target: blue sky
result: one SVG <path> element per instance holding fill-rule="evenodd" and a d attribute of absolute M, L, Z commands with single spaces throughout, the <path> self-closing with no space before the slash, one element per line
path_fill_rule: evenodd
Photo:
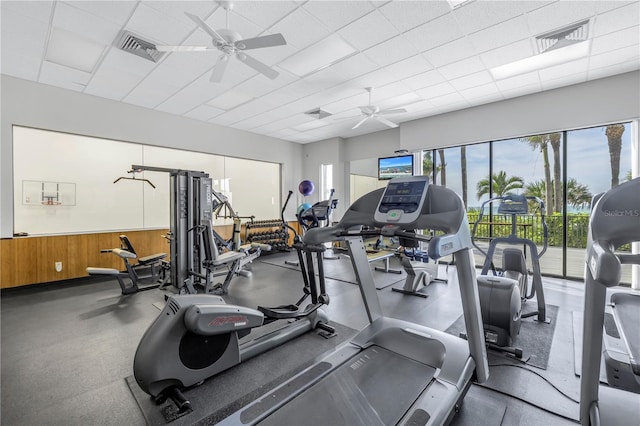
<path fill-rule="evenodd" d="M 592 194 L 603 192 L 610 188 L 611 176 L 607 138 L 605 134 L 605 127 L 598 127 L 567 132 L 568 178 L 574 178 L 580 183 L 587 185 Z M 503 169 L 510 176 L 519 176 L 527 183 L 537 180 L 544 180 L 544 170 L 542 152 L 532 149 L 528 144 L 517 139 L 494 142 L 494 174 Z M 467 145 L 468 199 L 469 206 L 477 206 L 488 197 L 478 200 L 476 194 L 476 182 L 487 177 L 489 164 L 488 144 Z M 460 166 L 460 147 L 445 149 L 445 158 L 447 174 L 447 186 L 458 193 L 462 193 Z M 627 123 L 622 139 L 622 147 L 619 179 L 624 180 L 627 173 L 631 168 L 631 148 L 630 127 Z M 548 152 L 551 169 L 553 174 L 553 150 L 548 146 Z M 435 161 L 439 162 L 437 151 Z"/>
<path fill-rule="evenodd" d="M 399 156 L 401 157 L 396 157 L 386 158 L 382 160 L 382 166 L 385 167 L 399 166 L 410 165 L 412 160 L 412 156 Z"/>

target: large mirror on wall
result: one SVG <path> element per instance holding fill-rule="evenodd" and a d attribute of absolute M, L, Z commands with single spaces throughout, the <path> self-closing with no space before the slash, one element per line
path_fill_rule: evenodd
<path fill-rule="evenodd" d="M 233 209 L 238 215 L 259 219 L 274 219 L 280 217 L 281 189 L 280 164 L 132 143 L 24 127 L 13 126 L 13 139 L 14 233 L 25 233 L 29 235 L 42 235 L 146 229 L 163 229 L 169 227 L 169 173 L 147 171 L 132 174 L 132 164 L 165 168 L 204 171 L 213 179 L 214 189 L 228 198 Z M 215 226 L 229 224 L 233 222 L 222 215 L 215 220 Z"/>

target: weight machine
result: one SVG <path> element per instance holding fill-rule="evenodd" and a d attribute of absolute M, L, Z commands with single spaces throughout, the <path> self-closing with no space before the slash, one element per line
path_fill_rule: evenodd
<path fill-rule="evenodd" d="M 196 294 L 196 285 L 203 287 L 206 293 L 225 294 L 232 278 L 248 264 L 260 255 L 262 249 L 268 249 L 268 246 L 260 245 L 242 249 L 235 244 L 236 230 L 236 219 L 241 220 L 231 209 L 234 219 L 234 250 L 223 253 L 219 253 L 213 226 L 213 217 L 219 213 L 221 205 L 230 207 L 227 198 L 213 190 L 212 180 L 207 172 L 140 165 L 132 165 L 132 170 L 136 172 L 148 171 L 170 173 L 170 228 L 168 236 L 170 244 L 170 283 L 174 285 L 180 294 Z M 213 278 L 219 275 L 222 267 L 229 268 L 222 284 L 213 284 Z M 237 233 L 239 235 L 239 222 Z"/>

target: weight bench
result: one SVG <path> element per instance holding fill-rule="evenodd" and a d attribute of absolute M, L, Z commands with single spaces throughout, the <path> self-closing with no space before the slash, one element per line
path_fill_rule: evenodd
<path fill-rule="evenodd" d="M 395 255 L 395 251 L 383 250 L 375 251 L 371 251 L 367 250 L 367 259 L 369 263 L 380 261 L 384 261 L 384 267 L 373 267 L 376 271 L 388 273 L 401 274 L 402 271 L 394 269 L 390 269 L 390 258 Z"/>
<path fill-rule="evenodd" d="M 114 249 L 109 249 L 101 250 L 102 253 L 112 253 L 122 259 L 125 265 L 125 273 L 113 268 L 91 267 L 86 267 L 86 272 L 91 276 L 111 276 L 116 278 L 121 288 L 122 294 L 126 295 L 145 290 L 156 288 L 160 285 L 157 281 L 153 283 L 144 285 L 141 281 L 129 260 L 138 258 L 135 254 L 123 249 L 118 248 Z"/>

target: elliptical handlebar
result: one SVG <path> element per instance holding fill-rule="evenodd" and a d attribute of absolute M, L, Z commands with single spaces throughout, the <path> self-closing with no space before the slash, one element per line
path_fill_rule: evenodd
<path fill-rule="evenodd" d="M 543 230 L 543 246 L 538 255 L 540 257 L 545 253 L 548 247 L 548 227 L 545 218 L 546 217 L 545 210 L 545 204 L 543 200 L 536 196 L 522 196 L 527 200 L 535 201 L 540 207 L 540 213 Z M 480 208 L 480 212 L 476 221 L 474 222 L 471 233 L 471 241 L 474 247 L 482 253 L 486 258 L 487 252 L 477 245 L 475 238 L 478 224 L 479 224 L 484 216 L 484 211 L 485 205 L 497 201 L 503 201 L 511 198 L 508 196 L 500 196 L 491 198 L 482 203 Z M 518 213 L 511 213 L 512 215 L 516 215 Z"/>

